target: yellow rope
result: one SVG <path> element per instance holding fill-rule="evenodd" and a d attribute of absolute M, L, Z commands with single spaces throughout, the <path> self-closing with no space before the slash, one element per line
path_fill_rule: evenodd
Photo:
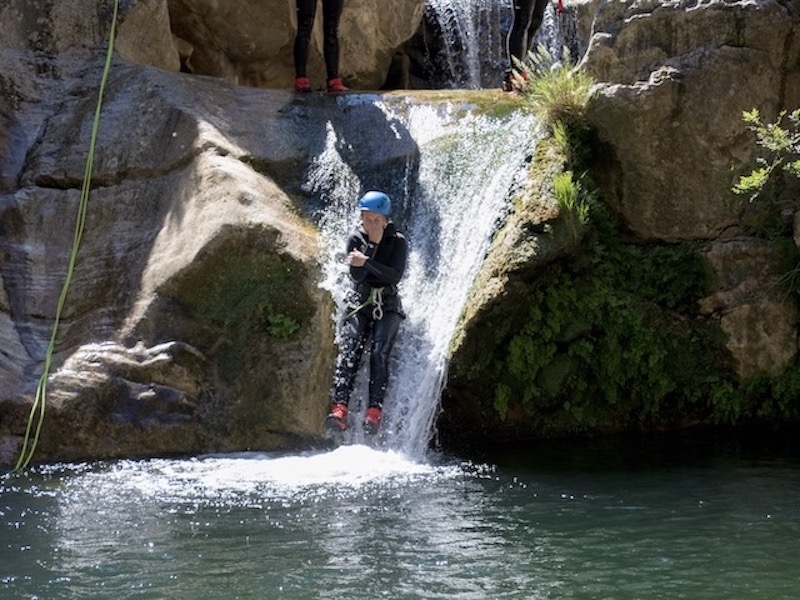
<path fill-rule="evenodd" d="M 20 456 L 13 471 L 21 471 L 28 466 L 34 454 L 40 435 L 44 420 L 46 403 L 46 388 L 60 320 L 74 271 L 78 253 L 81 243 L 86 219 L 97 136 L 104 91 L 111 65 L 119 4 L 119 0 L 114 0 L 114 7 L 105 62 L 99 87 L 98 96 L 91 133 L 89 150 L 84 173 L 71 253 L 65 279 L 58 302 L 50 340 L 45 356 L 44 368 L 39 381 L 27 425 Z M 31 435 L 36 420 L 35 430 L 32 439 Z"/>

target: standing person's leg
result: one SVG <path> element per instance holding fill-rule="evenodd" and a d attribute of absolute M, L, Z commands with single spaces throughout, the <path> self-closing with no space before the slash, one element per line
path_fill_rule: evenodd
<path fill-rule="evenodd" d="M 549 0 L 535 0 L 535 3 L 528 27 L 527 32 L 527 45 L 526 52 L 532 50 L 532 46 L 535 37 L 543 21 L 544 14 Z"/>
<path fill-rule="evenodd" d="M 338 32 L 339 24 L 343 6 L 343 0 L 323 0 L 323 32 L 324 30 L 323 52 L 327 74 L 327 88 L 329 92 L 343 92 L 348 90 L 342 82 L 339 72 L 339 64 L 340 52 Z"/>
<path fill-rule="evenodd" d="M 317 0 L 296 0 L 297 24 L 297 31 L 294 44 L 294 60 L 296 77 L 295 84 L 295 91 L 300 92 L 312 92 L 307 75 L 307 68 L 309 52 L 309 46 L 316 12 Z"/>
<path fill-rule="evenodd" d="M 513 22 L 507 38 L 507 55 L 510 68 L 514 68 L 514 58 L 523 62 L 527 56 L 530 41 L 529 36 L 530 25 L 534 17 L 535 8 L 540 4 L 542 5 L 542 15 L 547 0 L 514 0 L 514 9 Z"/>

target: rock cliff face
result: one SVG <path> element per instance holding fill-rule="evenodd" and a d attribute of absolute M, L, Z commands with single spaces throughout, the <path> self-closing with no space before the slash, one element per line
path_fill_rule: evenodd
<path fill-rule="evenodd" d="M 326 124 L 347 131 L 368 130 L 379 148 L 354 169 L 380 173 L 383 162 L 415 148 L 382 143 L 384 134 L 396 139 L 381 111 L 345 112 L 332 97 L 297 98 L 285 91 L 262 91 L 253 85 L 289 87 L 291 71 L 270 68 L 289 65 L 294 2 L 225 2 L 121 1 L 114 61 L 105 90 L 85 230 L 60 324 L 47 391 L 47 417 L 35 458 L 44 460 L 167 454 L 255 448 L 276 449 L 319 442 L 333 361 L 332 301 L 320 287 L 319 241 L 300 188 L 310 161 L 326 144 Z M 14 0 L 0 7 L 0 62 L 4 67 L 0 86 L 0 283 L 0 465 L 16 459 L 47 348 L 68 263 L 113 6 L 71 0 L 31 3 Z M 378 82 L 405 30 L 413 33 L 421 2 L 401 2 L 380 13 L 367 2 L 347 5 L 342 32 L 356 26 L 375 32 L 366 46 L 343 45 L 356 81 Z M 181 68 L 216 78 L 178 73 Z"/>
<path fill-rule="evenodd" d="M 224 4 L 205 0 L 169 0 L 169 19 L 183 70 L 197 74 L 217 76 L 239 84 L 262 87 L 290 89 L 294 79 L 293 48 L 296 19 L 295 0 L 230 0 Z M 388 3 L 377 0 L 353 0 L 345 3 L 340 23 L 341 73 L 348 85 L 356 89 L 377 89 L 384 83 L 395 51 L 415 33 L 422 19 L 424 0 L 399 0 Z M 309 75 L 316 87 L 322 88 L 326 76 L 322 54 L 322 10 L 319 6 L 311 48 Z"/>
<path fill-rule="evenodd" d="M 381 139 L 382 115 L 352 115 L 326 98 L 298 99 L 283 91 L 292 85 L 293 1 L 122 0 L 115 60 L 106 91 L 84 238 L 59 331 L 48 390 L 50 405 L 37 458 L 44 460 L 182 453 L 251 448 L 285 448 L 319 438 L 333 355 L 330 298 L 319 289 L 318 234 L 305 216 L 301 186 L 308 160 L 323 148 L 327 123 L 345 131 L 349 119 L 360 119 L 357 128 Z M 638 242 L 672 243 L 687 239 L 700 246 L 715 277 L 711 292 L 697 307 L 695 317 L 719 323 L 739 377 L 780 370 L 796 356 L 796 309 L 776 284 L 784 270 L 775 243 L 748 235 L 746 208 L 728 193 L 737 175 L 730 167 L 753 158 L 754 141 L 740 120 L 741 111 L 757 106 L 767 118 L 800 105 L 798 20 L 789 6 L 765 1 L 693 3 L 590 2 L 574 4 L 588 49 L 581 66 L 602 82 L 588 112 L 600 148 L 595 178 Z M 16 457 L 43 363 L 69 255 L 111 11 L 110 4 L 80 0 L 8 0 L 0 10 L 0 458 L 7 465 Z M 529 189 L 538 202 L 525 204 L 498 235 L 455 349 L 454 361 L 469 369 L 476 338 L 501 315 L 508 328 L 531 281 L 552 262 L 574 250 L 569 237 L 547 233 L 562 226 L 545 180 L 534 180 Z M 394 53 L 419 28 L 423 1 L 347 1 L 341 27 L 343 76 L 353 87 L 376 88 L 384 82 Z M 357 168 L 367 175 L 414 149 L 374 143 L 375 154 Z M 311 75 L 322 83 L 321 26 L 317 24 Z"/>
<path fill-rule="evenodd" d="M 319 275 L 316 233 L 300 216 L 294 202 L 270 176 L 254 170 L 246 161 L 258 161 L 267 171 L 273 163 L 302 163 L 302 145 L 287 135 L 271 145 L 258 127 L 236 136 L 230 120 L 270 127 L 264 113 L 275 115 L 288 97 L 249 96 L 207 80 L 179 78 L 151 69 L 131 69 L 118 64 L 107 86 L 91 196 L 82 243 L 56 343 L 54 376 L 49 385 L 50 408 L 40 449 L 42 458 L 182 452 L 192 449 L 281 445 L 318 434 L 325 402 L 297 404 L 297 397 L 324 399 L 331 356 L 330 301 L 316 286 Z M 2 420 L 6 434 L 20 432 L 42 362 L 67 264 L 93 110 L 93 95 L 76 87 L 64 105 L 54 105 L 23 153 L 26 159 L 2 196 L 3 370 Z M 18 128 L 32 109 L 22 104 Z M 225 102 L 236 102 L 235 110 L 219 112 Z M 57 89 L 43 81 L 43 93 Z"/>
<path fill-rule="evenodd" d="M 755 157 L 755 138 L 742 121 L 742 112 L 757 107 L 768 122 L 800 106 L 798 14 L 791 4 L 770 1 L 744 2 L 734 0 L 709 2 L 572 2 L 587 49 L 578 66 L 599 82 L 587 113 L 594 134 L 592 175 L 606 200 L 620 218 L 627 241 L 642 248 L 689 246 L 702 257 L 710 276 L 708 295 L 682 313 L 642 298 L 633 299 L 647 322 L 655 342 L 660 328 L 671 328 L 673 340 L 684 339 L 660 358 L 653 342 L 649 360 L 651 373 L 634 376 L 635 312 L 616 352 L 629 356 L 627 369 L 618 369 L 617 376 L 630 378 L 625 398 L 609 398 L 609 392 L 592 388 L 582 370 L 611 368 L 583 353 L 588 347 L 601 354 L 604 343 L 596 334 L 613 315 L 590 314 L 600 306 L 614 306 L 590 281 L 596 268 L 581 267 L 587 259 L 563 246 L 567 259 L 559 261 L 551 246 L 556 237 L 542 234 L 561 219 L 546 211 L 547 185 L 523 191 L 517 205 L 539 203 L 540 211 L 518 210 L 500 233 L 484 267 L 453 351 L 450 386 L 446 392 L 442 425 L 445 433 L 490 440 L 541 435 L 548 426 L 555 432 L 604 429 L 600 413 L 617 414 L 615 428 L 626 424 L 625 403 L 639 406 L 633 427 L 648 425 L 641 403 L 663 368 L 663 391 L 652 393 L 679 406 L 670 388 L 694 367 L 670 363 L 669 355 L 692 355 L 690 340 L 712 335 L 696 328 L 721 329 L 728 355 L 720 358 L 713 377 L 724 376 L 728 359 L 733 379 L 742 382 L 753 376 L 779 374 L 795 363 L 797 355 L 797 306 L 784 281 L 793 265 L 786 260 L 792 217 L 800 205 L 796 193 L 787 196 L 782 207 L 750 205 L 746 199 L 732 194 L 731 188 Z M 678 426 L 700 420 L 706 408 L 681 407 L 671 420 Z M 767 212 L 779 213 L 783 215 L 770 240 L 763 235 Z M 560 159 L 541 156 L 533 166 L 533 181 Z M 561 305 L 574 306 L 570 322 L 546 328 L 559 318 Z M 711 352 L 699 346 L 696 366 Z M 542 366 L 538 361 L 554 349 L 556 355 Z M 530 303 L 553 302 L 540 310 Z M 664 282 L 677 273 L 662 272 Z"/>
<path fill-rule="evenodd" d="M 604 190 L 633 232 L 644 240 L 707 240 L 709 262 L 716 276 L 711 299 L 701 303 L 702 313 L 719 318 L 741 376 L 781 371 L 797 354 L 796 309 L 778 283 L 786 267 L 769 267 L 780 261 L 780 246 L 749 237 L 747 201 L 729 192 L 742 173 L 741 165 L 753 162 L 754 138 L 742 121 L 742 112 L 757 107 L 767 121 L 774 121 L 780 111 L 800 107 L 800 41 L 797 13 L 788 5 L 772 1 L 718 1 L 699 6 L 694 2 L 651 3 L 621 2 L 596 4 L 589 48 L 580 66 L 602 83 L 590 108 L 589 119 L 609 152 Z"/>

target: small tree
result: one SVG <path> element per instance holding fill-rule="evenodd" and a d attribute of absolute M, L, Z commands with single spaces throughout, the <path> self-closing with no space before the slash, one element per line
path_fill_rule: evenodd
<path fill-rule="evenodd" d="M 732 188 L 736 194 L 749 194 L 751 202 L 761 195 L 767 186 L 774 183 L 776 173 L 788 173 L 800 178 L 800 108 L 788 115 L 789 127 L 785 128 L 781 125 L 787 115 L 787 111 L 782 111 L 775 123 L 764 124 L 757 108 L 743 112 L 742 118 L 748 124 L 748 128 L 756 134 L 757 144 L 766 151 L 766 156 L 761 156 L 756 159 L 757 166 L 750 174 L 740 177 L 739 182 Z"/>

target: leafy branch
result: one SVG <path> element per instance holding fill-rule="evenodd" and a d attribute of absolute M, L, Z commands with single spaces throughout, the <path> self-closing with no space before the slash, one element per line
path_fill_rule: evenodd
<path fill-rule="evenodd" d="M 764 189 L 773 178 L 775 173 L 785 172 L 800 178 L 800 108 L 788 115 L 789 127 L 785 128 L 781 125 L 787 117 L 787 111 L 782 111 L 775 123 L 764 123 L 758 110 L 754 108 L 750 111 L 744 111 L 742 117 L 743 121 L 748 124 L 748 128 L 756 134 L 757 144 L 765 150 L 767 155 L 756 158 L 757 168 L 753 169 L 750 174 L 741 176 L 738 183 L 732 188 L 735 194 L 749 194 L 751 202 L 761 195 Z"/>

